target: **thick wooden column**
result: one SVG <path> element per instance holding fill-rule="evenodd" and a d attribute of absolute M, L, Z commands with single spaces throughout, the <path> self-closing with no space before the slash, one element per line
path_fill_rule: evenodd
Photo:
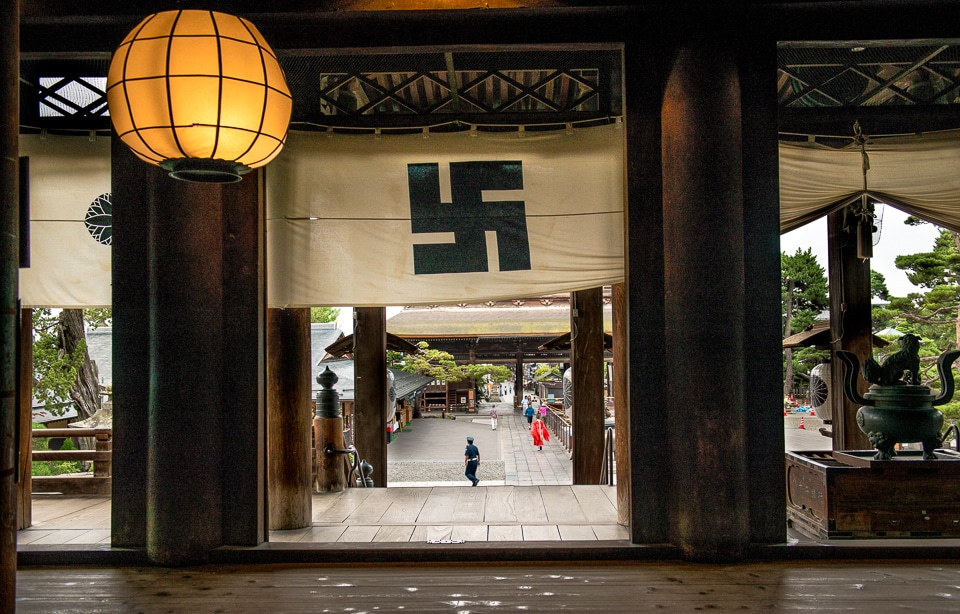
<path fill-rule="evenodd" d="M 146 521 L 149 393 L 150 389 L 150 289 L 147 276 L 149 267 L 149 195 L 147 187 L 153 183 L 168 180 L 164 171 L 143 163 L 115 135 L 111 141 L 112 242 L 112 311 L 113 321 L 112 354 L 118 367 L 113 372 L 113 421 L 111 531 L 111 546 L 121 548 L 144 548 L 146 544 Z"/>
<path fill-rule="evenodd" d="M 361 457 L 373 465 L 372 478 L 376 487 L 387 487 L 387 459 L 385 417 L 387 399 L 386 378 L 386 324 L 385 307 L 359 307 L 354 310 L 355 405 L 353 422 L 355 431 L 353 440 Z"/>
<path fill-rule="evenodd" d="M 625 273 L 627 297 L 628 362 L 624 374 L 628 379 L 631 503 L 630 530 L 632 543 L 660 544 L 670 542 L 670 462 L 663 449 L 667 434 L 664 266 L 664 242 L 662 192 L 661 106 L 663 89 L 669 67 L 659 54 L 650 54 L 648 48 L 670 49 L 674 42 L 665 38 L 625 46 L 626 99 L 627 209 L 625 219 Z"/>
<path fill-rule="evenodd" d="M 0 135 L 0 611 L 13 612 L 15 608 L 17 555 L 16 538 L 18 517 L 17 510 L 17 460 L 19 452 L 17 445 L 17 363 L 16 352 L 19 323 L 18 295 L 19 226 L 18 148 L 19 89 L 19 49 L 20 45 L 19 24 L 20 4 L 18 0 L 14 0 L 0 4 L 0 109 L 3 125 Z"/>
<path fill-rule="evenodd" d="M 670 458 L 671 488 L 671 540 L 691 559 L 710 561 L 742 558 L 749 543 L 749 488 L 746 458 L 745 361 L 744 218 L 742 128 L 738 65 L 727 38 L 705 34 L 682 45 L 671 67 L 662 109 L 662 137 L 666 352 L 666 416 L 669 445 L 659 447 Z"/>
<path fill-rule="evenodd" d="M 594 288 L 571 293 L 571 353 L 573 397 L 573 484 L 599 484 L 603 451 L 604 424 L 603 369 L 603 321 L 602 288 Z"/>
<path fill-rule="evenodd" d="M 310 308 L 293 309 L 269 309 L 267 331 L 267 370 L 268 392 L 267 401 L 268 453 L 269 525 L 272 530 L 296 529 L 310 526 L 312 519 L 312 495 L 311 438 L 312 414 L 310 406 L 311 380 Z"/>
<path fill-rule="evenodd" d="M 222 388 L 224 407 L 221 433 L 223 513 L 222 538 L 225 545 L 254 546 L 267 540 L 266 445 L 266 319 L 265 250 L 265 169 L 261 168 L 246 174 L 241 182 L 222 186 L 220 201 L 223 223 L 222 229 L 223 295 L 222 305 L 223 333 L 220 349 L 223 369 Z"/>
<path fill-rule="evenodd" d="M 777 127 L 776 40 L 751 35 L 746 37 L 738 59 L 741 87 L 743 150 L 750 153 L 743 157 L 745 318 L 745 366 L 744 399 L 750 510 L 751 538 L 752 543 L 782 543 L 787 540 L 783 506 L 786 499 L 785 472 L 781 470 L 784 456 L 784 433 L 781 408 L 783 378 L 780 357 L 782 351 L 780 290 L 779 197 L 779 156 Z"/>
<path fill-rule="evenodd" d="M 830 391 L 833 410 L 833 420 L 832 425 L 834 450 L 869 450 L 873 447 L 857 425 L 856 416 L 859 406 L 845 398 L 843 391 L 844 368 L 841 361 L 835 359 L 835 352 L 840 349 L 856 353 L 862 365 L 866 357 L 872 356 L 870 273 L 869 260 L 857 259 L 856 226 L 852 224 L 850 233 L 844 228 L 847 209 L 828 214 L 828 268 L 831 324 L 832 352 L 831 384 Z M 866 383 L 858 376 L 862 393 L 866 391 Z"/>
<path fill-rule="evenodd" d="M 32 523 L 32 403 L 33 381 L 33 328 L 32 324 L 33 308 L 21 309 L 20 324 L 18 381 L 19 409 L 19 450 L 18 501 L 17 509 L 18 519 L 18 529 L 28 528 Z"/>
<path fill-rule="evenodd" d="M 201 563 L 207 561 L 210 551 L 223 544 L 221 526 L 223 519 L 221 473 L 223 450 L 221 443 L 226 405 L 222 388 L 223 366 L 223 244 L 222 187 L 218 185 L 189 183 L 165 177 L 151 183 L 150 284 L 151 298 L 150 393 L 148 422 L 150 450 L 147 466 L 147 553 L 154 563 L 173 565 Z"/>
<path fill-rule="evenodd" d="M 524 396 L 523 391 L 523 353 L 518 344 L 515 367 L 516 379 L 514 389 L 514 409 L 520 408 Z"/>
<path fill-rule="evenodd" d="M 628 365 L 626 291 L 624 282 L 612 285 L 613 349 L 613 381 L 612 394 L 614 398 L 614 416 L 616 440 L 615 454 L 616 458 L 616 477 L 618 522 L 623 525 L 629 525 L 631 508 L 630 428 Z"/>

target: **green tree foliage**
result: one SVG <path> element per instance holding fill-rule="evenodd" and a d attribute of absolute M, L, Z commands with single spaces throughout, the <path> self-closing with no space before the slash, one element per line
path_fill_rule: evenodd
<path fill-rule="evenodd" d="M 560 379 L 562 375 L 558 366 L 547 364 L 539 364 L 534 373 L 534 380 L 540 381 Z"/>
<path fill-rule="evenodd" d="M 33 396 L 55 415 L 63 415 L 73 400 L 81 417 L 89 417 L 100 406 L 96 396 L 98 388 L 96 377 L 88 356 L 84 330 L 84 320 L 92 328 L 112 323 L 112 312 L 108 309 L 74 310 L 64 309 L 55 314 L 50 308 L 33 309 L 34 342 L 33 346 L 34 368 Z"/>
<path fill-rule="evenodd" d="M 942 229 L 934 244 L 932 251 L 898 256 L 895 261 L 896 266 L 905 272 L 912 283 L 928 291 L 912 293 L 905 297 L 891 297 L 889 308 L 891 320 L 901 332 L 917 334 L 925 340 L 920 349 L 923 362 L 923 379 L 925 383 L 938 380 L 933 368 L 936 356 L 948 349 L 956 348 L 958 339 L 958 311 L 960 307 L 960 237 L 953 231 Z"/>
<path fill-rule="evenodd" d="M 415 355 L 409 355 L 393 351 L 387 351 L 387 362 L 389 367 L 412 373 L 428 376 L 440 381 L 453 382 L 471 379 L 475 382 L 480 382 L 486 375 L 494 383 L 506 381 L 513 375 L 510 369 L 502 365 L 482 364 L 472 364 L 458 365 L 451 354 L 429 347 L 429 343 L 421 341 L 417 344 L 421 351 Z"/>
<path fill-rule="evenodd" d="M 802 250 L 798 248 L 793 256 L 781 252 L 781 261 L 782 337 L 785 338 L 810 326 L 817 315 L 828 307 L 828 284 L 825 270 L 817 261 L 811 249 Z M 784 395 L 793 395 L 794 373 L 807 374 L 822 359 L 824 352 L 808 348 L 795 352 L 790 347 L 784 350 Z"/>
<path fill-rule="evenodd" d="M 330 307 L 311 307 L 311 323 L 324 323 L 336 321 L 340 314 L 341 309 Z"/>

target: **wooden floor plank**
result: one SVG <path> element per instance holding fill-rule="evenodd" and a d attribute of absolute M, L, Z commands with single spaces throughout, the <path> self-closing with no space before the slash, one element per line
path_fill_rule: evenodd
<path fill-rule="evenodd" d="M 323 526 L 317 526 L 311 527 L 309 531 L 305 532 L 298 541 L 300 543 L 332 543 L 341 541 L 341 538 L 348 528 L 348 525 L 327 525 Z"/>
<path fill-rule="evenodd" d="M 517 495 L 515 499 L 516 521 L 520 523 L 528 523 L 547 522 L 548 518 L 547 514 L 541 494 L 540 487 L 527 487 L 518 489 Z"/>
<path fill-rule="evenodd" d="M 592 529 L 598 540 L 629 540 L 629 532 L 628 528 L 622 525 L 610 524 L 598 525 L 592 525 Z"/>
<path fill-rule="evenodd" d="M 581 508 L 580 503 L 573 491 L 571 486 L 541 486 L 540 490 L 549 522 L 560 524 L 569 524 L 590 522 L 588 518 Z"/>
<path fill-rule="evenodd" d="M 346 517 L 343 522 L 350 524 L 378 523 L 390 507 L 393 500 L 392 498 L 393 494 L 386 488 L 373 488 L 371 493 L 363 500 L 362 505 L 357 506 L 351 514 Z"/>
<path fill-rule="evenodd" d="M 460 490 L 457 500 L 457 503 L 450 520 L 457 523 L 482 523 L 484 520 L 485 504 L 487 488 L 479 488 L 467 487 Z"/>
<path fill-rule="evenodd" d="M 105 539 L 109 540 L 111 533 L 110 529 L 91 529 L 66 542 L 68 544 L 95 544 L 100 543 Z"/>
<path fill-rule="evenodd" d="M 316 523 L 323 523 L 342 522 L 354 512 L 377 489 L 369 488 L 349 488 L 340 493 L 331 493 L 324 496 L 333 498 L 332 504 L 318 511 L 314 508 L 313 515 L 313 521 Z"/>
<path fill-rule="evenodd" d="M 452 530 L 451 535 L 451 539 L 456 540 L 462 540 L 465 542 L 486 542 L 488 538 L 488 527 L 484 524 L 477 524 L 473 525 L 455 525 Z"/>
<path fill-rule="evenodd" d="M 557 525 L 521 525 L 524 541 L 559 541 L 561 538 Z"/>
<path fill-rule="evenodd" d="M 86 529 L 68 529 L 55 531 L 45 536 L 30 542 L 34 545 L 51 544 L 66 544 L 89 531 Z"/>
<path fill-rule="evenodd" d="M 44 537 L 57 532 L 57 529 L 28 529 L 19 531 L 17 535 L 17 543 L 23 545 L 29 544 Z"/>
<path fill-rule="evenodd" d="M 597 540 L 597 536 L 589 525 L 558 525 L 559 533 L 562 541 L 593 541 Z"/>
<path fill-rule="evenodd" d="M 574 485 L 570 487 L 578 503 L 580 508 L 586 517 L 592 522 L 617 522 L 617 510 L 604 491 L 609 490 L 613 487 L 600 487 L 589 485 Z"/>
<path fill-rule="evenodd" d="M 436 524 L 448 522 L 452 519 L 456 509 L 461 487 L 437 487 L 432 489 L 417 518 L 417 523 Z"/>
<path fill-rule="evenodd" d="M 612 486 L 601 486 L 600 489 L 608 499 L 612 505 L 616 508 L 618 504 L 617 486 L 616 485 Z"/>
<path fill-rule="evenodd" d="M 373 541 L 380 528 L 378 525 L 349 525 L 342 533 L 336 541 L 341 542 L 359 542 L 368 543 Z"/>
<path fill-rule="evenodd" d="M 310 533 L 314 527 L 306 527 L 306 528 L 283 530 L 276 530 L 270 531 L 269 538 L 269 542 L 292 543 L 298 542 L 303 538 L 305 534 Z"/>
<path fill-rule="evenodd" d="M 449 525 L 417 525 L 410 539 L 411 542 L 422 542 L 431 541 L 452 540 L 453 527 Z"/>
<path fill-rule="evenodd" d="M 493 487 L 446 486 L 375 489 L 350 488 L 340 493 L 313 494 L 314 529 L 304 529 L 297 532 L 270 532 L 270 542 L 334 542 L 343 538 L 353 541 L 413 539 L 414 525 L 435 527 L 418 532 L 416 540 L 450 539 L 456 526 L 469 527 L 457 530 L 470 541 L 479 541 L 479 526 L 485 526 L 486 539 L 494 541 L 522 541 L 524 537 L 522 525 L 539 525 L 590 526 L 598 539 L 627 539 L 627 530 L 615 524 L 615 508 L 603 500 L 616 490 L 611 487 L 591 486 Z M 46 523 L 18 532 L 18 544 L 45 546 L 70 543 L 77 544 L 109 543 L 110 497 L 66 497 L 58 495 L 38 495 L 34 497 L 34 516 Z M 563 539 L 571 539 L 572 532 L 583 529 L 564 529 Z M 377 529 L 359 528 L 346 533 L 350 526 L 377 526 Z"/>
<path fill-rule="evenodd" d="M 425 487 L 409 487 L 388 489 L 391 495 L 392 503 L 380 519 L 381 524 L 394 523 L 404 523 L 413 522 L 418 518 L 427 499 L 432 489 Z"/>
<path fill-rule="evenodd" d="M 522 528 L 518 525 L 514 524 L 508 525 L 489 525 L 488 530 L 488 541 L 506 541 L 523 542 L 523 537 Z"/>
<path fill-rule="evenodd" d="M 514 486 L 497 487 L 485 488 L 486 492 L 484 515 L 484 521 L 490 523 L 516 522 L 517 520 L 515 501 L 517 490 Z"/>
<path fill-rule="evenodd" d="M 373 542 L 409 542 L 414 530 L 414 525 L 381 525 L 380 529 L 375 536 Z"/>

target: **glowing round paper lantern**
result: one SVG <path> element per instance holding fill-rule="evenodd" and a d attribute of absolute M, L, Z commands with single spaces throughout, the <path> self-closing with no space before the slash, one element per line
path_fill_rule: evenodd
<path fill-rule="evenodd" d="M 255 26 L 245 19 L 213 11 L 177 10 L 158 13 L 147 17 L 127 35 L 114 54 L 108 71 L 107 98 L 113 126 L 120 139 L 141 159 L 167 169 L 173 177 L 190 181 L 227 183 L 239 181 L 242 174 L 271 161 L 283 147 L 292 110 L 292 98 L 276 56 Z"/>

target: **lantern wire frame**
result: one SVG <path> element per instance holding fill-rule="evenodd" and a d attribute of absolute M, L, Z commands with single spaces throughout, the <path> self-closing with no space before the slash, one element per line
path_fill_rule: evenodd
<path fill-rule="evenodd" d="M 292 111 L 292 97 L 276 55 L 253 24 L 242 18 L 214 11 L 176 10 L 149 15 L 128 34 L 115 52 L 108 71 L 107 96 L 112 123 L 119 138 L 142 160 L 169 170 L 173 177 L 190 181 L 225 183 L 239 181 L 241 175 L 276 158 L 284 145 Z"/>

